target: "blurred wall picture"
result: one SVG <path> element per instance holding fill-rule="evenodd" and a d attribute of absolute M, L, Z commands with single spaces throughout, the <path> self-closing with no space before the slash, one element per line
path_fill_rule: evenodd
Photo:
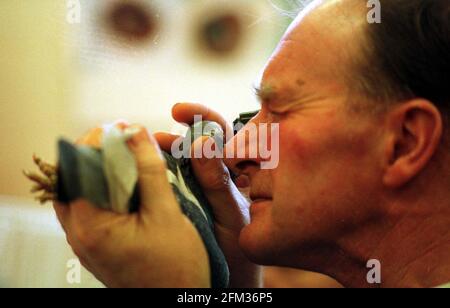
<path fill-rule="evenodd" d="M 83 269 L 68 245 L 51 206 L 39 206 L 30 193 L 30 185 L 21 172 L 35 169 L 31 157 L 34 152 L 48 161 L 56 161 L 56 143 L 59 137 L 74 140 L 92 127 L 122 119 L 143 124 L 151 131 L 183 131 L 185 127 L 175 124 L 170 115 L 172 104 L 185 101 L 203 103 L 222 111 L 230 122 L 241 112 L 259 108 L 251 88 L 291 19 L 280 12 L 291 7 L 293 1 L 245 0 L 49 0 L 0 1 L 0 111 L 1 141 L 0 162 L 0 287 L 102 287 L 101 283 Z"/>

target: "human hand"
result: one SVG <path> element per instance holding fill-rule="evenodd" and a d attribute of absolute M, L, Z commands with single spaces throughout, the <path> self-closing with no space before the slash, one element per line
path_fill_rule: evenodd
<path fill-rule="evenodd" d="M 191 162 L 193 170 L 204 193 L 212 207 L 215 218 L 215 233 L 217 240 L 225 255 L 230 269 L 230 286 L 235 287 L 257 287 L 261 285 L 260 272 L 260 267 L 250 262 L 244 255 L 238 245 L 240 231 L 249 221 L 248 209 L 249 205 L 248 201 L 239 191 L 235 184 L 231 179 L 230 173 L 220 157 L 209 159 L 203 156 L 203 158 L 192 158 Z M 203 121 L 212 121 L 221 125 L 224 131 L 231 131 L 231 127 L 220 114 L 203 105 L 188 103 L 174 105 L 172 112 L 173 118 L 180 123 L 192 125 L 195 115 L 201 115 Z M 163 150 L 170 153 L 172 144 L 179 136 L 166 133 L 156 133 L 155 138 Z M 209 141 L 208 149 L 213 142 L 213 138 L 203 137 L 194 141 L 191 150 L 195 151 L 200 147 L 204 151 L 204 145 Z M 241 179 L 241 184 L 245 187 L 245 179 Z"/>
<path fill-rule="evenodd" d="M 108 287 L 210 287 L 210 274 L 208 256 L 199 234 L 187 217 L 182 214 L 166 176 L 166 165 L 156 142 L 142 126 L 139 132 L 127 142 L 136 159 L 141 202 L 138 213 L 122 215 L 102 210 L 83 200 L 78 200 L 68 205 L 55 203 L 54 207 L 69 242 L 82 264 Z M 103 130 L 96 128 L 83 137 L 77 143 L 95 147 L 99 147 Z M 122 123 L 118 126 L 124 128 L 129 125 Z"/>

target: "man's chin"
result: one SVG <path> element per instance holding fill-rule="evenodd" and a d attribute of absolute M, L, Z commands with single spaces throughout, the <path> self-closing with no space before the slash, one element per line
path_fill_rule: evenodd
<path fill-rule="evenodd" d="M 258 226 L 258 221 L 254 221 L 243 228 L 240 234 L 239 241 L 239 245 L 243 252 L 250 261 L 257 264 L 264 265 L 274 265 L 274 252 L 273 241 L 269 239 L 268 233 L 263 231 L 265 230 Z"/>

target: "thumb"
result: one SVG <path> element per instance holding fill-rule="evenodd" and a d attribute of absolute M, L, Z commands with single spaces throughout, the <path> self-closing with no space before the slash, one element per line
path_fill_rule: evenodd
<path fill-rule="evenodd" d="M 167 217 L 167 214 L 180 213 L 181 210 L 177 203 L 171 186 L 167 177 L 167 166 L 161 151 L 153 136 L 149 134 L 147 130 L 141 126 L 133 126 L 129 129 L 137 129 L 138 131 L 127 142 L 130 149 L 134 153 L 138 171 L 138 182 L 141 200 L 140 209 L 141 213 L 152 215 L 156 217 L 160 216 Z"/>
<path fill-rule="evenodd" d="M 201 158 L 192 158 L 191 162 L 193 170 L 202 189 L 213 209 L 214 215 L 217 223 L 226 229 L 238 231 L 248 222 L 248 202 L 239 191 L 231 179 L 230 173 L 221 158 L 207 158 L 204 152 Z M 192 151 L 198 151 L 200 146 L 205 152 L 209 146 L 204 146 L 214 144 L 214 139 L 207 137 L 203 137 L 197 139 L 192 146 Z"/>

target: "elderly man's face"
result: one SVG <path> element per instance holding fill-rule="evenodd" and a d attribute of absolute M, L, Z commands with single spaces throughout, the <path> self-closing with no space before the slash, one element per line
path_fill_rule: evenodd
<path fill-rule="evenodd" d="M 251 181 L 250 190 L 252 199 L 257 199 L 250 207 L 251 222 L 241 233 L 240 242 L 247 254 L 258 262 L 269 264 L 276 260 L 287 265 L 293 265 L 299 254 L 303 255 L 307 263 L 308 251 L 322 249 L 324 244 L 335 245 L 357 226 L 363 226 L 379 213 L 376 206 L 381 172 L 377 159 L 381 149 L 376 145 L 380 137 L 378 121 L 375 117 L 356 114 L 348 111 L 348 87 L 341 73 L 351 74 L 350 60 L 358 53 L 358 46 L 365 20 L 361 11 L 339 1 L 329 1 L 324 4 L 316 2 L 304 16 L 299 16 L 289 30 L 265 69 L 261 84 L 262 110 L 252 122 L 257 123 L 279 123 L 280 133 L 279 151 L 280 157 L 278 168 L 271 170 L 260 170 L 260 159 L 233 159 L 226 162 L 229 166 L 249 176 Z M 256 142 L 249 140 L 247 144 L 254 147 Z"/>

